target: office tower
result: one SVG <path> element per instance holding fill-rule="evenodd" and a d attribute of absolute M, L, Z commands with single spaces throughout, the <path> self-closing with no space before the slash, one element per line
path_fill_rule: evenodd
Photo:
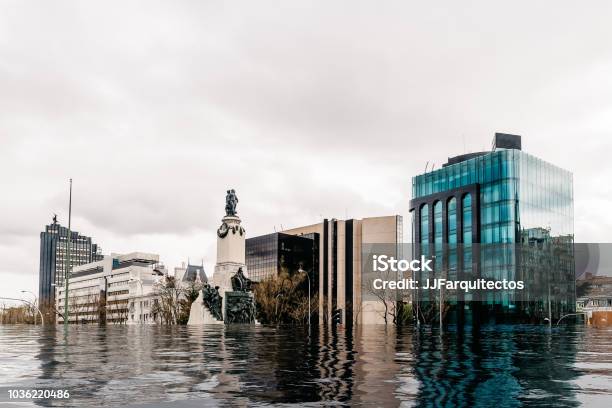
<path fill-rule="evenodd" d="M 448 299 L 450 321 L 463 321 L 478 317 L 480 321 L 500 321 L 517 319 L 525 321 L 538 322 L 550 315 L 558 317 L 575 309 L 575 289 L 573 255 L 573 177 L 570 172 L 522 151 L 521 136 L 496 133 L 491 151 L 465 154 L 449 158 L 442 168 L 413 177 L 411 202 L 413 242 L 418 253 L 435 256 L 436 271 L 443 271 L 448 278 L 471 278 L 525 280 L 526 289 L 522 292 L 481 293 L 478 298 L 459 293 Z M 436 302 L 431 293 L 419 292 L 421 310 L 426 310 L 428 302 Z"/>
<path fill-rule="evenodd" d="M 68 237 L 68 229 L 57 222 L 57 218 L 54 217 L 53 222 L 45 227 L 45 231 L 40 233 L 39 293 L 39 300 L 40 304 L 43 308 L 47 308 L 55 303 L 55 286 L 62 286 L 64 283 L 64 279 L 67 267 L 67 256 L 66 252 Z M 103 258 L 99 247 L 92 242 L 92 238 L 82 235 L 75 231 L 71 231 L 71 266 L 73 267 L 100 260 Z"/>

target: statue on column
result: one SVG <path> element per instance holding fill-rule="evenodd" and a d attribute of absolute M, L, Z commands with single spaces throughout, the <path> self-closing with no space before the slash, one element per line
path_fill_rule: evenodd
<path fill-rule="evenodd" d="M 217 229 L 217 234 L 219 238 L 225 238 L 230 231 L 234 234 L 238 233 L 242 236 L 245 232 L 244 228 L 240 226 L 240 222 L 236 223 L 236 222 L 227 223 L 224 218 L 221 226 Z M 238 201 L 234 188 L 230 190 L 227 190 L 225 210 L 226 212 L 226 217 L 237 217 L 237 213 L 236 209 Z"/>
<path fill-rule="evenodd" d="M 226 216 L 236 216 L 237 212 L 236 209 L 238 201 L 236 194 L 234 189 L 232 189 L 227 191 L 226 200 L 226 207 L 225 205 Z"/>

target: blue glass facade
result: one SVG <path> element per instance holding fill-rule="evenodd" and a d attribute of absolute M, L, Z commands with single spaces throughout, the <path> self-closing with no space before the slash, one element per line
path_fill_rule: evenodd
<path fill-rule="evenodd" d="M 414 177 L 412 188 L 413 200 L 443 192 L 456 190 L 466 186 L 477 184 L 480 188 L 480 243 L 509 243 L 520 242 L 529 231 L 535 228 L 546 228 L 551 236 L 573 236 L 573 177 L 571 173 L 519 150 L 500 150 L 486 154 L 424 174 Z M 463 211 L 470 210 L 465 201 L 471 201 L 469 194 L 463 197 Z"/>
<path fill-rule="evenodd" d="M 514 280 L 523 279 L 533 292 L 527 291 L 519 308 L 534 320 L 540 319 L 546 308 L 543 299 L 534 299 L 544 291 L 542 285 L 549 286 L 558 296 L 553 307 L 555 315 L 573 311 L 575 298 L 572 251 L 573 235 L 573 175 L 567 171 L 517 149 L 497 149 L 493 151 L 460 156 L 452 159 L 441 169 L 413 177 L 411 209 L 413 216 L 413 242 L 418 244 L 418 253 L 436 256 L 436 271 L 444 270 L 447 278 L 456 278 L 457 274 L 466 274 L 493 280 Z M 513 293 L 499 293 L 487 292 L 478 300 L 500 315 L 513 314 L 519 306 Z M 556 262 L 561 262 L 557 276 L 551 277 L 552 272 L 537 267 L 537 262 L 543 262 L 542 252 L 534 254 L 524 252 L 532 248 L 550 248 L 550 245 L 565 245 L 563 252 L 566 256 L 557 257 Z M 451 303 L 472 300 L 470 295 L 451 297 Z M 423 293 L 422 300 L 431 301 L 431 294 Z"/>

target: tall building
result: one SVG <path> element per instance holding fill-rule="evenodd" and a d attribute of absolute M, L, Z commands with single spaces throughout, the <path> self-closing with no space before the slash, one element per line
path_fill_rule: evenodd
<path fill-rule="evenodd" d="M 54 286 L 63 286 L 67 267 L 67 256 L 66 252 L 68 237 L 68 228 L 60 225 L 54 216 L 53 223 L 46 226 L 45 231 L 40 233 L 39 290 L 39 301 L 42 306 L 48 306 L 54 304 Z M 81 265 L 97 261 L 103 259 L 100 248 L 92 242 L 92 238 L 80 234 L 76 231 L 71 231 L 71 247 L 70 255 L 72 268 Z"/>
<path fill-rule="evenodd" d="M 361 279 L 362 263 L 362 245 L 381 243 L 399 245 L 403 239 L 403 218 L 398 215 L 347 220 L 325 219 L 320 223 L 286 230 L 282 234 L 304 236 L 318 236 L 318 272 L 319 316 L 320 322 L 333 321 L 349 324 L 355 323 L 364 324 L 383 323 L 385 312 L 379 302 L 366 300 L 363 295 L 364 286 Z"/>
<path fill-rule="evenodd" d="M 522 151 L 521 136 L 496 133 L 491 151 L 466 154 L 449 158 L 442 168 L 413 177 L 411 202 L 413 241 L 417 252 L 435 257 L 436 271 L 444 271 L 451 278 L 463 277 L 492 279 L 525 280 L 525 292 L 505 292 L 480 294 L 478 298 L 460 294 L 446 300 L 450 308 L 448 321 L 468 321 L 477 317 L 479 321 L 502 321 L 511 318 L 536 322 L 550 315 L 554 318 L 574 310 L 575 290 L 573 252 L 573 177 L 570 172 Z M 427 302 L 435 301 L 430 293 L 419 293 L 422 311 L 426 308 Z M 552 245 L 557 252 L 553 255 Z"/>

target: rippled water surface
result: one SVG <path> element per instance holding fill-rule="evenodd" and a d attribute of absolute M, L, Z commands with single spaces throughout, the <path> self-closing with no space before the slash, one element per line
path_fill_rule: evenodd
<path fill-rule="evenodd" d="M 337 329 L 315 329 L 310 337 L 304 329 L 254 326 L 190 327 L 73 326 L 65 333 L 62 327 L 0 326 L 0 387 L 5 395 L 8 388 L 35 388 L 50 387 L 68 389 L 72 395 L 70 401 L 35 401 L 42 406 L 152 406 L 160 404 L 177 407 L 216 406 L 242 406 L 276 404 L 296 405 L 429 406 L 507 407 L 522 406 L 612 406 L 612 331 L 575 326 L 552 328 L 529 326 L 499 326 L 483 328 L 477 332 L 449 330 L 440 335 L 436 328 L 400 329 L 380 327 L 364 327 L 353 330 Z"/>

